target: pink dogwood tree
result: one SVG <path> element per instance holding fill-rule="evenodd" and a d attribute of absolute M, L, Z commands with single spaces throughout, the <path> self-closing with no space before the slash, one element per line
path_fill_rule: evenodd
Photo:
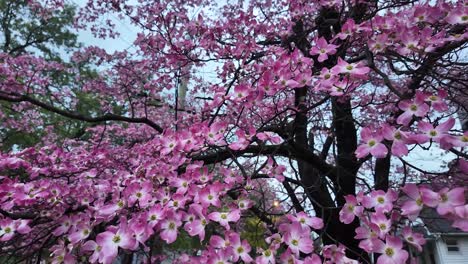
<path fill-rule="evenodd" d="M 0 153 L 0 258 L 1 262 L 111 263 L 119 256 L 130 262 L 132 254 L 139 254 L 141 262 L 156 263 L 167 257 L 171 245 L 189 237 L 198 241 L 196 248 L 178 248 L 179 252 L 171 261 L 182 263 L 369 263 L 372 255 L 378 263 L 410 263 L 426 241 L 414 228 L 424 208 L 431 208 L 458 228 L 468 232 L 468 213 L 464 183 L 468 174 L 467 135 L 455 121 L 460 106 L 453 103 L 460 94 L 466 94 L 466 58 L 468 11 L 466 1 L 255 0 L 221 3 L 217 1 L 89 0 L 76 14 L 74 30 L 90 29 L 99 39 L 118 38 L 118 33 L 112 18 L 127 21 L 140 30 L 130 49 L 108 53 L 103 47 L 84 45 L 73 53 L 69 63 L 51 59 L 27 44 L 21 52 L 12 52 L 6 44 L 0 56 L 0 116 L 2 129 L 32 133 L 40 128 L 40 141 L 30 147 L 19 147 Z M 51 21 L 69 2 L 60 0 L 29 0 L 24 3 L 44 21 Z M 420 166 L 411 155 L 425 155 L 436 151 L 451 154 L 453 162 L 436 171 Z M 83 133 L 63 139 L 54 131 L 51 115 L 86 124 Z M 84 112 L 78 109 L 84 95 L 92 99 L 94 111 Z M 84 76 L 79 65 L 93 65 L 97 74 Z M 54 78 L 67 75 L 73 78 L 58 85 Z M 253 225 L 257 229 L 255 238 L 247 232 Z M 4 26 L 5 39 L 13 33 Z M 206 70 L 212 77 L 204 79 Z"/>

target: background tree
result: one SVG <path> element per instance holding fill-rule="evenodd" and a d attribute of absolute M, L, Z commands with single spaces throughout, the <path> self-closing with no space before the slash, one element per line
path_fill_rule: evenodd
<path fill-rule="evenodd" d="M 48 76 L 48 83 L 45 92 L 41 93 L 42 100 L 53 100 L 54 93 L 66 87 L 77 92 L 78 103 L 76 107 L 77 113 L 90 115 L 97 109 L 93 106 L 97 103 L 91 96 L 79 92 L 85 79 L 91 79 L 97 74 L 86 62 L 75 66 L 66 59 L 80 46 L 77 40 L 76 32 L 73 32 L 73 24 L 75 16 L 75 7 L 71 5 L 65 5 L 61 8 L 47 9 L 47 7 L 30 1 L 11 1 L 1 0 L 0 5 L 0 18 L 3 35 L 0 39 L 0 45 L 4 54 L 12 58 L 19 58 L 33 54 L 44 59 L 49 62 L 57 62 L 62 64 L 64 68 L 58 70 L 48 69 L 43 74 Z M 10 103 L 2 101 L 0 105 L 4 114 L 3 122 L 12 126 L 2 126 L 0 133 L 3 150 L 11 150 L 15 144 L 18 149 L 33 146 L 41 142 L 43 137 L 53 131 L 55 136 L 54 140 L 60 141 L 64 138 L 83 136 L 86 125 L 62 117 L 47 111 L 40 111 L 41 121 L 31 113 L 22 119 L 21 111 L 26 109 L 16 107 Z M 81 81 L 75 80 L 75 70 L 80 72 Z M 21 123 L 13 124 L 7 120 L 21 120 Z M 73 71 L 65 71 L 64 69 L 73 67 Z M 3 56 L 2 63 L 7 63 L 7 59 Z M 35 64 L 34 60 L 25 62 Z"/>

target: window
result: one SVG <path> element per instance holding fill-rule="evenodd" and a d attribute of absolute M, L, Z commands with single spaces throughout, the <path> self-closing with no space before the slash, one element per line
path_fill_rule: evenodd
<path fill-rule="evenodd" d="M 457 240 L 455 239 L 446 239 L 445 241 L 447 248 L 448 252 L 458 252 L 460 251 Z"/>

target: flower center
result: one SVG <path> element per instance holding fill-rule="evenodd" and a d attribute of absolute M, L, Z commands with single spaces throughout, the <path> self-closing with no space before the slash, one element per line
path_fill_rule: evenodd
<path fill-rule="evenodd" d="M 432 129 L 429 133 L 431 137 L 433 137 L 437 136 L 437 131 L 433 130 Z"/>
<path fill-rule="evenodd" d="M 418 107 L 417 105 L 413 104 L 410 106 L 410 110 L 413 111 L 417 111 Z"/>
<path fill-rule="evenodd" d="M 176 226 L 174 222 L 171 222 L 169 225 L 169 229 L 174 230 Z"/>
<path fill-rule="evenodd" d="M 391 256 L 390 257 L 394 255 L 394 250 L 391 248 L 387 248 L 385 249 L 385 253 L 387 256 Z"/>
<path fill-rule="evenodd" d="M 378 203 L 383 204 L 385 201 L 386 200 L 382 197 L 378 197 L 377 200 Z"/>
<path fill-rule="evenodd" d="M 291 242 L 292 245 L 297 246 L 298 246 L 299 242 L 299 241 L 295 239 L 294 238 Z"/>
<path fill-rule="evenodd" d="M 114 243 L 119 243 L 121 241 L 121 237 L 119 235 L 115 235 L 112 240 Z"/>
<path fill-rule="evenodd" d="M 346 65 L 346 69 L 349 71 L 350 71 L 354 68 L 353 67 L 352 65 L 348 65 L 347 67 Z"/>
<path fill-rule="evenodd" d="M 383 224 L 379 224 L 379 227 L 381 230 L 385 230 L 387 228 L 386 224 L 382 223 Z"/>
<path fill-rule="evenodd" d="M 448 200 L 448 196 L 446 194 L 442 194 L 441 197 L 441 201 L 443 202 L 447 202 Z"/>
<path fill-rule="evenodd" d="M 227 215 L 224 213 L 223 213 L 219 216 L 223 219 L 227 219 Z"/>
<path fill-rule="evenodd" d="M 417 198 L 419 199 L 416 199 L 416 203 L 418 206 L 422 206 L 423 203 L 421 198 Z"/>
<path fill-rule="evenodd" d="M 398 140 L 399 140 L 403 137 L 402 136 L 400 132 L 396 132 L 394 135 L 394 138 Z"/>
<path fill-rule="evenodd" d="M 244 251 L 243 247 L 238 247 L 237 250 L 238 253 L 240 254 L 244 252 Z"/>
<path fill-rule="evenodd" d="M 369 146 L 372 147 L 376 145 L 376 141 L 374 140 L 370 140 L 368 143 Z"/>

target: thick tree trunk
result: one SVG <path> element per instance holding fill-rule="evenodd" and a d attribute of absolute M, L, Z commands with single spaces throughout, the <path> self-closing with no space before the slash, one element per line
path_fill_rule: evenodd
<path fill-rule="evenodd" d="M 365 262 L 369 262 L 369 255 L 358 246 L 359 241 L 354 238 L 356 229 L 360 224 L 357 219 L 350 224 L 344 224 L 339 221 L 339 208 L 345 204 L 344 195 L 355 195 L 356 179 L 358 170 L 360 165 L 356 158 L 354 153 L 357 147 L 358 139 L 350 99 L 340 100 L 332 99 L 333 119 L 333 130 L 337 149 L 336 170 L 333 176 L 320 172 L 310 163 L 299 160 L 297 162 L 302 183 L 318 216 L 323 218 L 325 225 L 322 238 L 324 244 L 342 244 L 347 247 L 347 253 L 349 257 Z M 313 140 L 310 141 L 307 129 L 307 96 L 308 86 L 295 90 L 295 105 L 298 110 L 294 124 L 294 144 L 303 148 L 310 149 L 309 140 L 313 145 Z M 323 37 L 329 41 L 332 37 L 332 31 L 339 32 L 340 28 L 339 14 L 336 10 L 324 8 L 316 22 L 318 26 L 318 37 Z M 305 41 L 307 33 L 305 32 L 301 21 L 297 21 L 293 28 L 294 34 L 291 39 L 304 54 L 308 54 L 310 44 Z M 315 71 L 320 71 L 322 67 L 330 67 L 334 65 L 338 57 L 345 55 L 346 47 L 342 46 L 336 56 L 332 56 L 326 63 L 315 65 Z M 333 183 L 333 195 L 327 185 L 325 177 L 329 177 Z M 386 180 L 382 179 L 383 184 Z"/>

